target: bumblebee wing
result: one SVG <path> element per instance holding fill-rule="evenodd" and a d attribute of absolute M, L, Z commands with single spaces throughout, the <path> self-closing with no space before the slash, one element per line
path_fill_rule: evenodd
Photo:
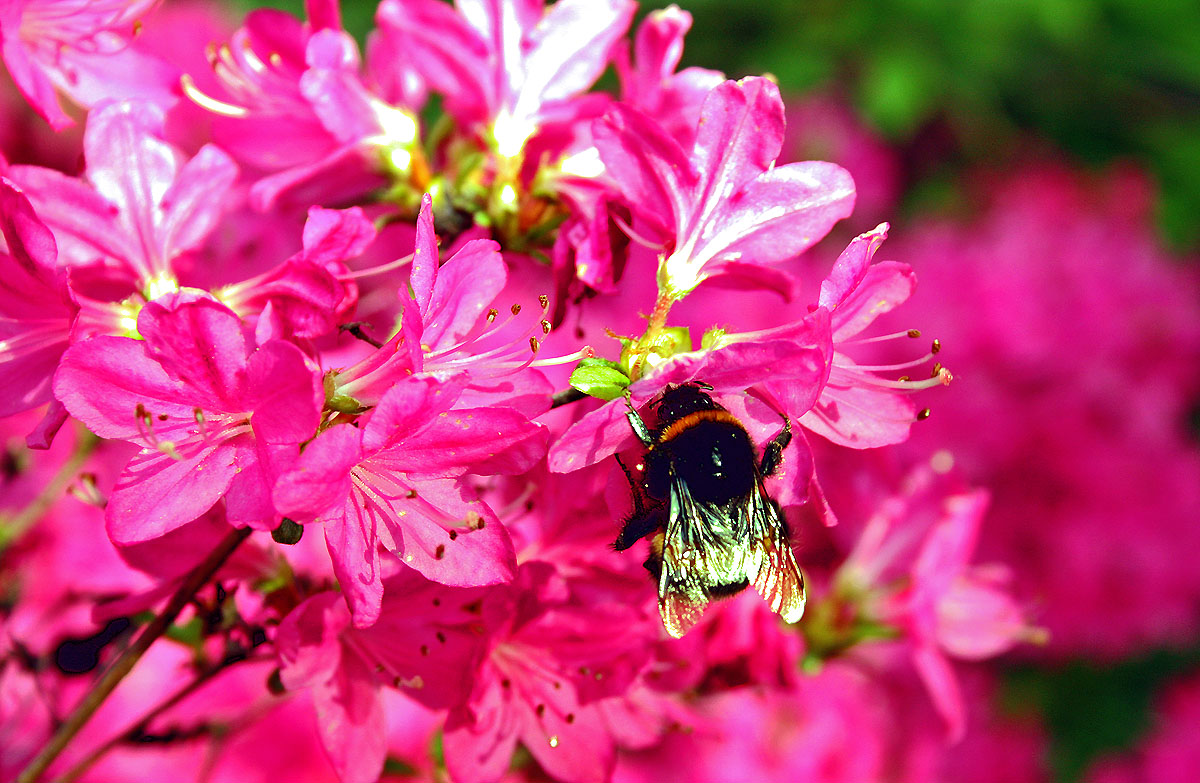
<path fill-rule="evenodd" d="M 758 572 L 759 551 L 751 546 L 746 525 L 749 515 L 744 503 L 731 508 L 697 501 L 681 478 L 673 477 L 670 487 L 667 519 L 662 546 L 662 569 L 659 582 L 659 598 L 660 614 L 669 633 L 676 638 L 683 636 L 700 618 L 712 598 L 727 595 L 747 585 L 750 576 Z"/>
<path fill-rule="evenodd" d="M 795 560 L 788 535 L 786 523 L 778 506 L 767 494 L 760 478 L 747 504 L 749 515 L 749 532 L 751 543 L 761 554 L 757 572 L 752 582 L 756 590 L 766 601 L 772 610 L 780 615 L 786 623 L 795 623 L 803 616 L 806 600 L 803 576 Z"/>

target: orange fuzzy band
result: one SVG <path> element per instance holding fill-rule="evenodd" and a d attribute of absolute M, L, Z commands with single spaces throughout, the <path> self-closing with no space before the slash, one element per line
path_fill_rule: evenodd
<path fill-rule="evenodd" d="M 683 431 L 702 421 L 711 421 L 729 423 L 745 431 L 744 427 L 739 420 L 726 410 L 703 410 L 688 415 L 672 423 L 659 437 L 657 445 L 667 443 Z"/>

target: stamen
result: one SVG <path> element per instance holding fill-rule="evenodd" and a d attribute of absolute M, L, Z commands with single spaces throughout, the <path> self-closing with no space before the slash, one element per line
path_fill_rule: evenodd
<path fill-rule="evenodd" d="M 190 75 L 185 73 L 180 78 L 181 88 L 185 95 L 197 105 L 213 113 L 234 118 L 244 118 L 250 114 L 250 109 L 218 100 L 209 96 L 198 89 Z"/>
<path fill-rule="evenodd" d="M 382 274 L 404 267 L 412 262 L 414 254 L 410 254 L 392 262 L 360 270 L 352 271 L 348 273 L 336 276 L 339 281 L 343 281 L 357 279 Z"/>
<path fill-rule="evenodd" d="M 916 418 L 919 421 L 923 421 L 929 418 L 931 414 L 931 408 L 925 408 L 918 412 Z"/>
<path fill-rule="evenodd" d="M 941 345 L 940 340 L 935 338 L 932 343 L 931 349 L 931 353 L 935 354 L 939 353 L 941 349 Z"/>
<path fill-rule="evenodd" d="M 548 309 L 549 303 L 549 298 L 546 294 L 542 294 L 538 296 L 539 304 L 543 310 Z"/>
<path fill-rule="evenodd" d="M 919 329 L 911 329 L 879 336 L 852 339 L 839 341 L 839 345 L 852 345 L 865 344 L 885 341 L 902 338 L 918 338 L 922 335 Z"/>
<path fill-rule="evenodd" d="M 517 316 L 521 311 L 521 305 L 518 303 L 514 303 L 510 309 L 512 315 Z"/>
<path fill-rule="evenodd" d="M 658 252 L 662 252 L 666 250 L 666 245 L 662 243 L 657 243 L 650 240 L 636 232 L 633 228 L 618 215 L 610 213 L 610 217 L 622 230 L 631 240 L 648 248 Z"/>

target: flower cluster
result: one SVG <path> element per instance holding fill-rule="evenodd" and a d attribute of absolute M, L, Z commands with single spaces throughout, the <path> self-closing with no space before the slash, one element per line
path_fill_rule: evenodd
<path fill-rule="evenodd" d="M 682 763 L 704 780 L 752 752 L 768 775 L 867 780 L 894 763 L 898 727 L 922 720 L 921 745 L 936 756 L 966 732 L 968 700 L 953 661 L 988 658 L 1040 637 L 1011 593 L 1007 569 L 973 562 L 990 500 L 931 452 L 909 454 L 904 465 L 840 462 L 847 454 L 892 453 L 930 412 L 911 395 L 951 383 L 936 338 L 875 325 L 915 292 L 910 265 L 876 258 L 890 228 L 885 223 L 852 239 L 829 269 L 806 280 L 794 260 L 852 212 L 856 186 L 838 164 L 782 161 L 786 111 L 775 83 L 678 66 L 691 17 L 675 6 L 653 12 L 632 32 L 633 0 L 382 1 L 364 52 L 341 25 L 336 1 L 312 0 L 303 22 L 275 10 L 253 11 L 197 64 L 192 18 L 131 1 L 21 0 L 0 16 L 4 60 L 30 106 L 56 129 L 82 123 L 82 170 L 68 173 L 37 159 L 0 161 L 0 412 L 4 434 L 0 662 L 0 773 L 122 780 L 193 766 L 211 780 L 263 774 L 369 783 L 384 773 L 471 783 L 546 777 L 571 783 L 663 776 Z M 741 748 L 729 727 L 779 723 L 780 746 Z M 684 588 L 694 599 L 686 626 L 662 625 Z M 716 483 L 746 479 L 724 495 L 700 484 L 692 460 Z M 923 346 L 887 361 L 868 358 L 881 345 Z M 674 410 L 663 395 L 683 388 L 700 410 Z M 616 95 L 591 89 L 609 65 L 619 75 Z M 654 465 L 669 467 L 670 495 L 657 494 Z M 712 581 L 719 560 L 733 576 Z M 868 733 L 865 747 L 838 740 Z"/>

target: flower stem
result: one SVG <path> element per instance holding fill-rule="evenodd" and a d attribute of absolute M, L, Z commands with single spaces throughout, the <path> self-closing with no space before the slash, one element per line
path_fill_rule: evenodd
<path fill-rule="evenodd" d="M 154 641 L 166 632 L 172 623 L 198 590 L 205 584 L 252 531 L 248 528 L 239 528 L 231 531 L 205 559 L 186 576 L 161 613 L 148 624 L 137 638 L 102 675 L 42 749 L 17 777 L 16 783 L 35 783 L 133 667 Z"/>

